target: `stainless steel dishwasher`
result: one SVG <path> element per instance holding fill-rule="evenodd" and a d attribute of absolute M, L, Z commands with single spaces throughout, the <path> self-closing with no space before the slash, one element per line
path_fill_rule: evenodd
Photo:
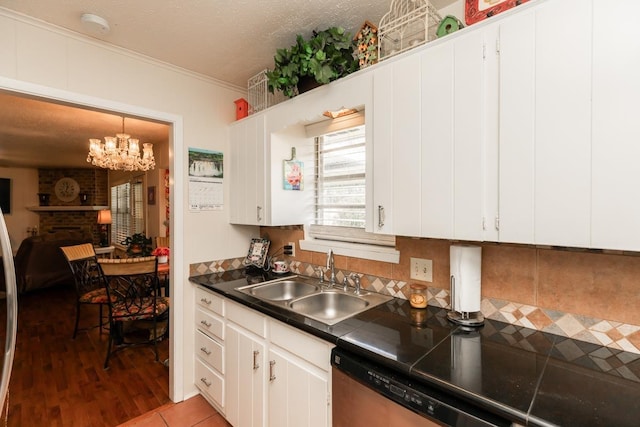
<path fill-rule="evenodd" d="M 415 382 L 407 377 L 360 356 L 337 347 L 332 350 L 333 382 L 333 427 L 383 427 L 444 426 L 467 427 L 512 426 L 509 421 L 436 390 Z"/>

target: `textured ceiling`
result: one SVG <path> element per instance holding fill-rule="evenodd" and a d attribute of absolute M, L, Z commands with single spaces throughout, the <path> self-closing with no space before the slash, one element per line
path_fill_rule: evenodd
<path fill-rule="evenodd" d="M 240 87 L 246 87 L 248 78 L 273 65 L 273 56 L 277 48 L 288 47 L 294 43 L 296 34 L 309 36 L 314 29 L 320 30 L 333 26 L 341 26 L 353 33 L 367 20 L 377 24 L 390 7 L 391 0 L 368 1 L 364 0 L 337 1 L 331 0 L 60 0 L 0 0 L 0 6 L 69 30 L 83 34 Z M 31 143 L 42 143 L 42 148 L 59 146 L 51 154 L 59 153 L 62 139 L 71 140 L 73 130 L 63 128 L 71 121 L 77 124 L 78 120 L 63 120 L 62 108 L 58 105 L 47 117 L 44 106 L 33 111 L 42 111 L 44 118 L 18 113 L 14 110 L 23 106 L 20 102 L 10 109 L 0 93 L 0 166 L 10 164 L 13 156 L 22 156 L 21 166 L 30 158 L 33 163 L 35 157 L 5 147 L 7 141 L 21 141 L 26 150 Z M 109 21 L 110 31 L 105 34 L 99 34 L 82 24 L 80 18 L 85 12 L 97 15 Z M 91 122 L 86 121 L 93 137 L 111 135 L 116 131 L 102 132 L 99 121 Z M 432 4 L 439 9 L 456 2 L 456 0 L 431 0 Z M 86 149 L 87 134 L 82 136 L 82 152 Z M 82 131 L 75 128 L 75 136 L 79 138 Z M 37 156 L 50 163 L 53 159 Z M 116 128 L 121 127 L 116 116 Z"/>

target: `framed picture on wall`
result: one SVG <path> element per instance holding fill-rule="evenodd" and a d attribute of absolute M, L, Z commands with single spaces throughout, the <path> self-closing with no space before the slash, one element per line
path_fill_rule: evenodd
<path fill-rule="evenodd" d="M 154 186 L 149 186 L 147 189 L 147 204 L 150 205 L 155 205 L 156 203 L 156 187 Z"/>
<path fill-rule="evenodd" d="M 528 1 L 529 0 L 465 0 L 465 21 L 468 26 L 482 20 L 519 5 Z"/>
<path fill-rule="evenodd" d="M 0 208 L 3 214 L 11 214 L 11 180 L 8 178 L 0 178 Z"/>

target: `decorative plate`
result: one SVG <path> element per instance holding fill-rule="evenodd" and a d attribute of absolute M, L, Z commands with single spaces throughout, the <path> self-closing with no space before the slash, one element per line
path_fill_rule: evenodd
<path fill-rule="evenodd" d="M 56 196 L 60 201 L 65 202 L 69 202 L 74 200 L 78 196 L 80 189 L 79 184 L 75 180 L 71 178 L 66 177 L 60 179 L 55 185 L 55 192 Z"/>

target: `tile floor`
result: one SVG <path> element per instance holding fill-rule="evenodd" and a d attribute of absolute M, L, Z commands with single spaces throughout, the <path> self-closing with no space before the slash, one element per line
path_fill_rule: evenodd
<path fill-rule="evenodd" d="M 221 415 L 209 405 L 207 401 L 200 395 L 179 403 L 170 403 L 160 407 L 155 410 L 120 425 L 119 427 L 231 427 Z"/>

